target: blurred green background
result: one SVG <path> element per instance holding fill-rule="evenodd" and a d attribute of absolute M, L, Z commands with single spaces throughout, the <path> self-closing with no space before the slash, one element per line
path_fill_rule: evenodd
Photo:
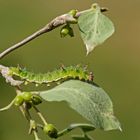
<path fill-rule="evenodd" d="M 140 0 L 123 0 L 111 1 L 99 0 L 95 1 L 91 0 L 68 0 L 70 1 L 62 0 L 57 1 L 51 0 L 41 0 L 37 1 L 33 0 L 26 0 L 22 1 L 16 0 L 8 1 L 10 0 L 0 0 L 0 52 L 21 40 L 43 26 L 55 17 L 68 11 L 75 8 L 79 10 L 88 9 L 93 2 L 98 2 L 101 6 L 109 8 L 109 12 L 106 13 L 114 22 L 116 29 L 115 34 L 103 44 L 96 48 L 90 55 L 86 57 L 85 47 L 80 37 L 77 27 L 75 27 L 75 37 L 71 38 L 67 37 L 63 39 L 59 36 L 59 28 L 38 38 L 27 45 L 4 58 L 0 63 L 9 66 L 16 66 L 19 64 L 24 67 L 26 67 L 30 70 L 36 72 L 44 72 L 59 67 L 61 63 L 68 65 L 83 63 L 81 64 L 88 64 L 90 70 L 94 72 L 95 82 L 105 89 L 113 101 L 115 114 L 119 119 L 122 125 L 123 132 L 115 131 L 105 132 L 100 130 L 90 133 L 97 140 L 139 140 L 140 138 L 140 128 L 139 130 L 140 122 L 140 108 L 139 110 L 140 102 L 140 59 Z M 19 111 L 14 106 L 12 109 L 6 112 L 0 113 L 0 140 L 34 140 L 33 136 L 28 136 L 28 124 Z M 68 108 L 68 106 L 64 103 L 45 103 L 39 107 L 50 123 L 54 123 L 60 130 L 72 123 L 77 122 L 88 122 L 74 111 Z M 4 79 L 0 76 L 0 107 L 7 105 L 12 99 L 15 96 L 14 89 L 5 83 Z M 65 139 L 70 140 L 69 135 L 66 136 L 59 139 L 63 140 Z M 45 139 L 44 133 L 40 132 L 42 139 Z M 30 87 L 26 88 L 30 90 Z"/>

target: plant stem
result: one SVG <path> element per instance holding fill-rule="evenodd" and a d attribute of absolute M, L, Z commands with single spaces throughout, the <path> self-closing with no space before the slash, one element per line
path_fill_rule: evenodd
<path fill-rule="evenodd" d="M 48 29 L 46 27 L 48 26 L 45 26 L 45 27 L 34 33 L 20 42 L 12 46 L 4 51 L 0 54 L 0 60 L 2 58 L 11 52 L 24 45 L 25 44 L 26 44 L 32 40 L 36 38 L 42 34 L 43 34 L 47 31 L 44 31 Z"/>
<path fill-rule="evenodd" d="M 5 111 L 11 108 L 14 103 L 15 99 L 15 97 L 8 106 L 7 104 L 7 106 L 0 109 L 0 113 L 2 111 Z"/>
<path fill-rule="evenodd" d="M 14 103 L 15 99 L 15 97 L 10 103 L 10 104 L 5 107 L 0 109 L 0 113 L 2 111 L 5 111 L 11 108 Z M 19 87 L 16 87 L 16 91 L 17 95 L 20 94 L 21 91 Z M 21 109 L 23 113 L 23 109 L 21 107 Z"/>
<path fill-rule="evenodd" d="M 37 132 L 35 131 L 33 131 L 33 132 L 35 139 L 36 140 L 41 140 L 38 136 Z"/>
<path fill-rule="evenodd" d="M 60 16 L 59 16 L 54 19 L 49 23 L 45 26 L 34 33 L 18 43 L 10 47 L 1 53 L 0 54 L 0 59 L 1 59 L 5 56 L 17 49 L 21 47 L 29 42 L 43 34 L 48 32 L 62 25 L 73 22 L 74 21 L 84 12 L 86 11 L 85 9 L 85 11 L 77 12 L 76 16 L 74 17 L 69 14 L 64 14 Z M 101 8 L 101 12 L 104 12 L 108 10 L 107 8 Z"/>
<path fill-rule="evenodd" d="M 23 82 L 24 81 L 14 80 L 12 76 L 11 74 L 10 76 L 10 68 L 2 65 L 0 65 L 0 72 L 5 79 L 7 83 L 11 83 L 10 84 L 15 87 L 21 85 Z"/>
<path fill-rule="evenodd" d="M 42 114 L 36 106 L 33 106 L 33 107 L 40 118 L 44 124 L 45 126 L 47 123 L 47 122 L 43 115 Z"/>
<path fill-rule="evenodd" d="M 34 39 L 41 35 L 50 31 L 56 28 L 57 27 L 58 27 L 67 23 L 68 22 L 75 20 L 73 17 L 68 14 L 64 14 L 64 15 L 59 16 L 54 19 L 49 23 L 45 26 L 36 32 L 26 38 L 18 43 L 10 47 L 4 51 L 0 54 L 0 59 L 1 59 L 8 54 L 17 49 L 21 47 L 29 42 Z"/>
<path fill-rule="evenodd" d="M 35 125 L 32 125 L 34 121 L 34 123 L 35 123 L 34 119 L 33 121 L 31 116 L 29 112 L 29 111 L 22 106 L 21 105 L 20 109 L 25 118 L 27 119 L 30 124 L 29 134 L 31 134 L 33 132 L 35 139 L 36 140 L 40 140 L 39 136 L 38 138 L 37 129 L 37 125 L 33 124 Z"/>
<path fill-rule="evenodd" d="M 83 129 L 82 130 L 83 132 L 87 132 L 95 130 L 94 126 L 91 124 L 86 124 L 78 123 L 76 124 L 72 124 L 68 127 L 64 129 L 58 133 L 58 137 L 60 137 L 64 135 L 77 128 Z"/>
<path fill-rule="evenodd" d="M 19 107 L 19 108 L 25 118 L 30 122 L 31 116 L 26 112 L 24 107 L 22 106 Z"/>

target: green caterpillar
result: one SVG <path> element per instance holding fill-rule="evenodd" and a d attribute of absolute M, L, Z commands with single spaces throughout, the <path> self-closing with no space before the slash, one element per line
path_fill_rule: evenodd
<path fill-rule="evenodd" d="M 39 73 L 41 74 L 37 74 L 30 72 L 29 72 L 25 69 L 19 68 L 21 67 L 10 67 L 10 73 L 12 76 L 16 76 L 18 77 L 26 82 L 38 84 L 47 84 L 49 85 L 50 83 L 57 82 L 65 81 L 71 79 L 76 79 L 91 83 L 93 82 L 93 76 L 92 72 L 88 72 L 85 68 L 85 67 L 78 66 L 74 66 L 64 67 L 62 65 L 62 67 L 54 71 L 50 72 L 49 72 L 45 74 Z"/>

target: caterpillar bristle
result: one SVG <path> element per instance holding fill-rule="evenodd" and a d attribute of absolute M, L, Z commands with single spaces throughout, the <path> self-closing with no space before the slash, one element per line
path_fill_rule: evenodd
<path fill-rule="evenodd" d="M 94 77 L 93 72 L 90 72 L 89 75 L 89 80 L 90 82 L 93 81 Z"/>
<path fill-rule="evenodd" d="M 65 70 L 65 68 L 64 64 L 61 64 L 60 69 Z"/>

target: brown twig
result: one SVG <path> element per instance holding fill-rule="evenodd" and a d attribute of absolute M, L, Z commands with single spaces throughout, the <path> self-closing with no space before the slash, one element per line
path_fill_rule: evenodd
<path fill-rule="evenodd" d="M 10 53 L 15 50 L 21 47 L 29 42 L 43 34 L 48 32 L 58 27 L 67 23 L 75 22 L 78 17 L 84 12 L 86 11 L 85 9 L 85 11 L 77 12 L 76 16 L 74 18 L 73 16 L 69 14 L 65 14 L 57 17 L 54 19 L 49 23 L 45 26 L 31 35 L 26 38 L 18 43 L 10 47 L 1 53 L 0 54 L 0 59 L 2 59 L 2 58 Z M 101 12 L 104 12 L 108 10 L 107 8 L 101 8 Z"/>
<path fill-rule="evenodd" d="M 31 35 L 20 42 L 12 46 L 4 51 L 0 54 L 0 59 L 1 59 L 8 54 L 13 51 L 21 47 L 29 42 L 34 39 L 41 35 L 50 31 L 58 27 L 67 23 L 67 22 L 71 22 L 75 21 L 75 17 L 74 19 L 71 15 L 67 14 L 63 14 L 65 15 L 62 15 L 58 17 L 57 17 L 54 19 L 44 27 L 39 30 Z"/>
<path fill-rule="evenodd" d="M 14 80 L 13 78 L 10 74 L 10 69 L 8 67 L 1 65 L 0 66 L 0 72 L 4 78 L 5 78 L 7 83 L 9 83 L 13 86 L 18 86 L 22 84 L 23 82 L 24 81 Z"/>

